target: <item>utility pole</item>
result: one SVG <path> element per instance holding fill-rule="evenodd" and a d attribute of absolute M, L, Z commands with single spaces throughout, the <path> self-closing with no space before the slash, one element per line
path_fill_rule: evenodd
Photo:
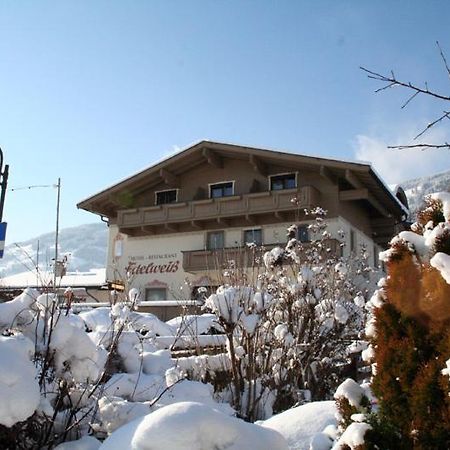
<path fill-rule="evenodd" d="M 54 265 L 54 276 L 53 280 L 56 284 L 56 278 L 64 275 L 64 268 L 62 264 L 65 261 L 58 261 L 59 230 L 60 201 L 61 183 L 61 178 L 58 178 L 57 184 L 47 185 L 33 185 L 15 188 L 12 188 L 11 191 L 15 191 L 28 189 L 41 188 L 57 188 L 56 220 L 55 242 Z M 39 252 L 39 241 L 38 243 L 38 254 Z M 1 242 L 1 235 L 0 240 Z M 39 256 L 36 257 L 39 258 Z"/>
<path fill-rule="evenodd" d="M 3 256 L 4 249 L 6 237 L 6 230 L 7 224 L 6 222 L 2 222 L 4 205 L 7 186 L 8 177 L 9 171 L 9 165 L 5 165 L 5 169 L 3 171 L 3 153 L 0 147 L 0 175 L 1 179 L 0 186 L 1 190 L 0 197 L 0 258 L 4 257 Z"/>
<path fill-rule="evenodd" d="M 0 200 L 0 222 L 2 222 L 4 204 L 5 200 L 9 170 L 9 165 L 5 165 L 5 167 L 4 171 L 2 171 L 3 167 L 3 153 L 0 147 L 0 173 L 1 181 L 0 185 L 1 189 Z"/>
<path fill-rule="evenodd" d="M 56 219 L 56 223 L 55 242 L 55 246 L 54 269 L 54 287 L 56 290 L 56 280 L 57 276 L 61 276 L 59 273 L 62 269 L 58 260 L 58 249 L 59 227 L 59 222 L 60 200 L 61 180 L 62 179 L 58 178 L 58 182 L 56 186 L 57 188 L 57 196 Z"/>

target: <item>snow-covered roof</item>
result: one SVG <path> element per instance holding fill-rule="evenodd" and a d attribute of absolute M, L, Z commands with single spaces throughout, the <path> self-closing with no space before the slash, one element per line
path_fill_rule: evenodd
<path fill-rule="evenodd" d="M 0 288 L 15 288 L 34 287 L 47 286 L 53 283 L 53 273 L 46 271 L 28 271 L 2 278 L 0 280 Z M 92 269 L 88 272 L 69 272 L 62 278 L 57 277 L 57 283 L 59 287 L 93 287 L 105 285 L 106 280 L 106 269 L 102 268 L 103 269 Z"/>

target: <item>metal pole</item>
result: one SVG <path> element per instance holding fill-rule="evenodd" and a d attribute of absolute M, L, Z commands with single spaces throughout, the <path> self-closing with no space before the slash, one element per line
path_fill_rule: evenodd
<path fill-rule="evenodd" d="M 1 189 L 0 200 L 0 222 L 2 222 L 4 204 L 7 187 L 8 176 L 9 170 L 9 165 L 5 165 L 5 169 L 2 173 L 3 163 L 3 153 L 0 147 L 0 175 L 2 180 L 0 184 Z"/>
<path fill-rule="evenodd" d="M 38 238 L 37 243 L 36 260 L 37 271 L 39 268 L 39 256 L 40 246 L 40 242 Z"/>
<path fill-rule="evenodd" d="M 58 262 L 58 248 L 59 226 L 59 218 L 60 200 L 60 196 L 61 180 L 62 179 L 58 178 L 57 191 L 57 200 L 56 219 L 56 223 L 55 244 L 55 249 L 54 270 L 54 287 L 56 290 L 56 278 Z"/>

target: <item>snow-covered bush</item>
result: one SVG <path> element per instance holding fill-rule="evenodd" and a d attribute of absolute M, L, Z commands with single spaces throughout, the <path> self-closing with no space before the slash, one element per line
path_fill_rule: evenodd
<path fill-rule="evenodd" d="M 111 308 L 100 308 L 75 314 L 52 293 L 40 294 L 36 291 L 27 290 L 18 297 L 0 305 L 0 448 L 22 449 L 39 448 L 96 448 L 101 442 L 94 438 L 103 439 L 123 425 L 171 403 L 196 400 L 231 415 L 235 413 L 229 405 L 219 405 L 213 399 L 212 385 L 187 380 L 168 349 L 158 347 L 155 335 L 166 335 L 173 340 L 177 330 L 148 313 L 138 313 L 133 310 L 137 296 L 130 293 L 127 303 L 116 302 Z M 72 443 L 67 442 L 81 437 L 84 439 Z"/>
<path fill-rule="evenodd" d="M 0 304 L 0 359 L 3 372 L 0 383 L 4 382 L 4 392 L 2 396 L 2 404 L 5 420 L 0 421 L 0 447 L 5 448 L 38 448 L 51 447 L 60 442 L 86 433 L 89 429 L 89 422 L 95 415 L 97 395 L 106 375 L 108 365 L 113 354 L 112 347 L 97 344 L 86 331 L 86 323 L 61 304 L 55 294 L 49 293 L 40 294 L 36 291 L 28 289 L 11 301 Z"/>
<path fill-rule="evenodd" d="M 364 418 L 357 414 L 350 417 L 344 401 L 338 401 L 342 415 L 347 417 L 341 440 L 357 429 L 359 423 L 365 423 L 364 429 L 359 425 L 359 430 L 364 432 L 363 442 L 358 444 L 361 449 L 384 448 L 411 449 L 450 448 L 450 384 L 448 374 L 450 345 L 450 193 L 445 192 L 432 195 L 426 199 L 426 207 L 418 213 L 417 222 L 411 226 L 411 231 L 404 231 L 392 239 L 388 250 L 381 255 L 387 269 L 387 277 L 380 283 L 380 287 L 368 304 L 372 316 L 365 331 L 372 342 L 363 356 L 372 367 L 371 389 L 376 397 L 375 404 L 366 409 Z M 348 444 L 336 448 L 356 448 Z"/>
<path fill-rule="evenodd" d="M 9 333 L 0 337 L 0 410 L 0 424 L 9 427 L 30 417 L 38 407 L 40 399 L 39 385 L 37 381 L 37 370 L 31 360 L 34 353 L 34 345 L 30 340 L 21 334 Z"/>
<path fill-rule="evenodd" d="M 339 385 L 334 395 L 338 411 L 337 418 L 339 422 L 337 438 L 333 448 L 337 450 L 363 450 L 365 443 L 366 433 L 373 429 L 370 423 L 374 408 L 373 401 L 373 395 L 367 382 L 361 385 L 349 378 Z"/>
<path fill-rule="evenodd" d="M 346 262 L 340 255 L 339 248 L 332 251 L 332 241 L 326 229 L 325 212 L 319 208 L 309 213 L 316 217 L 309 230 L 316 239 L 306 244 L 296 240 L 296 226 L 288 228 L 288 242 L 285 248 L 278 247 L 264 254 L 262 259 L 264 263 L 257 276 L 250 279 L 240 267 L 230 267 L 225 273 L 223 285 L 206 300 L 206 307 L 215 314 L 227 337 L 227 356 L 229 361 L 228 382 L 223 375 L 216 381 L 216 390 L 221 397 L 229 401 L 242 417 L 250 421 L 270 417 L 273 411 L 278 412 L 305 401 L 329 399 L 338 383 L 345 378 L 345 372 L 352 358 L 367 346 L 361 339 L 361 332 L 364 328 L 365 316 L 364 304 L 369 292 L 370 271 L 362 259 L 356 258 Z"/>

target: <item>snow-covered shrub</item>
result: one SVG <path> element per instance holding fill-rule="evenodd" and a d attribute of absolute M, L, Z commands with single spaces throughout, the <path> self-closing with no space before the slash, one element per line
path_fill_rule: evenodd
<path fill-rule="evenodd" d="M 5 448 L 38 448 L 51 447 L 60 442 L 87 432 L 90 420 L 96 407 L 95 391 L 99 386 L 105 374 L 105 368 L 109 358 L 107 349 L 91 340 L 86 331 L 84 321 L 60 304 L 55 294 L 49 293 L 40 294 L 36 291 L 28 289 L 18 297 L 0 305 L 1 314 L 0 327 L 0 359 L 3 373 L 0 377 L 5 386 L 1 401 L 3 412 L 8 418 L 0 422 L 0 447 Z"/>
<path fill-rule="evenodd" d="M 411 231 L 404 231 L 392 239 L 388 250 L 381 255 L 387 269 L 387 278 L 380 284 L 380 288 L 368 304 L 373 316 L 365 330 L 372 343 L 363 355 L 367 362 L 371 364 L 373 376 L 371 388 L 376 397 L 376 407 L 362 421 L 371 427 L 365 427 L 364 444 L 359 443 L 361 449 L 381 448 L 414 449 L 450 448 L 450 386 L 448 374 L 450 351 L 450 193 L 437 193 L 427 198 L 425 208 L 419 212 L 416 223 L 411 226 Z M 340 439 L 351 433 L 347 429 L 356 430 L 360 417 L 351 416 L 345 425 L 349 425 Z M 345 414 L 345 405 L 340 403 L 341 414 Z"/>
<path fill-rule="evenodd" d="M 57 296 L 50 292 L 44 294 L 28 289 L 16 298 L 0 305 L 0 448 L 28 449 L 33 448 L 52 448 L 58 444 L 91 434 L 102 438 L 121 425 L 172 402 L 182 400 L 196 400 L 213 403 L 212 386 L 183 380 L 185 375 L 177 369 L 169 351 L 156 347 L 155 335 L 175 336 L 176 330 L 152 315 L 133 311 L 138 295 L 131 290 L 126 303 L 117 302 L 112 307 L 83 312 L 77 315 L 72 312 L 69 305 L 60 304 Z M 60 448 L 77 448 L 79 442 Z M 96 439 L 88 440 L 90 444 L 96 444 Z"/>
<path fill-rule="evenodd" d="M 364 449 L 366 433 L 372 431 L 371 421 L 373 406 L 372 402 L 373 396 L 368 385 L 364 384 L 360 385 L 352 379 L 347 379 L 339 385 L 334 395 L 338 412 L 337 417 L 339 422 L 338 431 L 338 437 L 333 448 L 337 450 L 345 450 L 349 449 L 356 450 L 360 450 Z"/>
<path fill-rule="evenodd" d="M 304 401 L 329 399 L 338 383 L 345 378 L 345 371 L 351 360 L 367 346 L 360 340 L 365 320 L 365 300 L 368 296 L 370 272 L 363 260 L 356 258 L 349 262 L 331 250 L 332 242 L 326 228 L 323 211 L 318 209 L 310 213 L 316 216 L 310 228 L 311 234 L 317 238 L 306 244 L 296 240 L 296 226 L 288 228 L 288 242 L 285 248 L 276 248 L 264 254 L 258 275 L 251 280 L 240 267 L 230 267 L 225 273 L 223 285 L 206 300 L 205 307 L 215 314 L 227 337 L 227 355 L 230 367 L 228 383 L 222 378 L 215 384 L 220 396 L 229 401 L 242 417 L 250 421 L 268 417 L 274 412 L 281 411 Z"/>
<path fill-rule="evenodd" d="M 375 313 L 377 334 L 373 341 L 377 370 L 372 383 L 372 389 L 379 400 L 381 421 L 389 422 L 402 437 L 405 446 L 412 448 L 450 448 L 450 405 L 448 381 L 441 372 L 450 356 L 450 285 L 447 278 L 449 274 L 447 263 L 450 259 L 450 193 L 433 194 L 427 201 L 427 206 L 418 215 L 418 221 L 411 227 L 412 233 L 402 233 L 392 241 L 390 249 L 384 255 L 388 275 L 384 289 L 386 301 Z"/>
<path fill-rule="evenodd" d="M 13 426 L 15 423 L 23 421 L 32 415 L 39 405 L 40 399 L 39 385 L 37 381 L 37 370 L 31 360 L 34 353 L 34 345 L 30 340 L 21 334 L 17 333 L 0 337 L 0 424 L 9 427 Z"/>

